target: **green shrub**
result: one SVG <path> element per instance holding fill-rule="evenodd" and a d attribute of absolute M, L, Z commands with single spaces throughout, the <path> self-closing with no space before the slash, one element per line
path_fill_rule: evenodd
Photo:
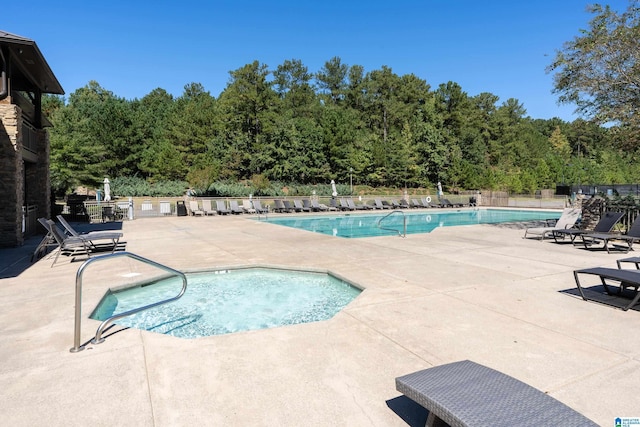
<path fill-rule="evenodd" d="M 142 178 L 135 176 L 130 177 L 116 177 L 111 180 L 111 189 L 114 197 L 137 197 L 148 196 L 157 197 L 161 196 L 170 197 L 178 197 L 184 195 L 188 186 L 187 182 L 179 181 L 161 181 L 154 183 L 150 183 Z"/>

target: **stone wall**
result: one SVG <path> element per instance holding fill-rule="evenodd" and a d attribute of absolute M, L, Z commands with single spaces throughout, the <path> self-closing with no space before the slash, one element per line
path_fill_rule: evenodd
<path fill-rule="evenodd" d="M 6 247 L 17 246 L 23 244 L 22 225 L 22 207 L 24 203 L 24 163 L 22 159 L 22 144 L 20 132 L 22 125 L 21 108 L 11 104 L 0 104 L 0 247 Z"/>

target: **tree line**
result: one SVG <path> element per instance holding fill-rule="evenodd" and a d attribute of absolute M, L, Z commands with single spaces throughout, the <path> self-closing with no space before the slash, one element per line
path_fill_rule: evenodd
<path fill-rule="evenodd" d="M 123 99 L 93 80 L 67 97 L 46 96 L 42 108 L 55 127 L 50 130 L 52 187 L 59 195 L 79 185 L 97 186 L 106 177 L 140 177 L 150 182 L 183 181 L 204 193 L 214 182 L 271 181 L 306 184 L 335 182 L 404 188 L 431 187 L 440 180 L 449 189 L 498 189 L 523 194 L 564 182 L 573 184 L 637 182 L 640 171 L 637 160 L 638 152 L 617 125 L 605 127 L 588 120 L 535 119 L 528 116 L 524 105 L 514 98 L 503 101 L 488 91 L 470 97 L 457 82 L 446 82 L 434 88 L 414 74 L 397 75 L 388 67 L 365 72 L 363 66 L 346 64 L 335 56 L 314 74 L 300 60 L 290 59 L 273 69 L 257 61 L 230 72 L 228 84 L 218 97 L 213 96 L 199 83 L 189 83 L 177 98 L 158 87 L 140 99 Z"/>

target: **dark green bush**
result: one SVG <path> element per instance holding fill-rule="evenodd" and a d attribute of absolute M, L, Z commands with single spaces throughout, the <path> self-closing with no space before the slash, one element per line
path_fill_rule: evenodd
<path fill-rule="evenodd" d="M 137 176 L 131 177 L 119 177 L 111 179 L 111 189 L 114 197 L 140 197 L 144 196 L 159 197 L 163 196 L 168 197 L 178 197 L 184 195 L 188 186 L 187 182 L 179 181 L 160 181 L 155 183 L 151 183 Z"/>

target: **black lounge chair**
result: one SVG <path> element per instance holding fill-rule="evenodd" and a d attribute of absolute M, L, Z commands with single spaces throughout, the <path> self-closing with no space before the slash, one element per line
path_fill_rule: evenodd
<path fill-rule="evenodd" d="M 228 209 L 227 208 L 226 203 L 222 200 L 217 200 L 216 203 L 216 211 L 218 215 L 225 215 L 230 213 L 232 212 Z"/>
<path fill-rule="evenodd" d="M 229 210 L 230 210 L 232 214 L 241 214 L 243 213 L 243 209 L 241 208 L 236 200 L 231 200 L 229 203 Z"/>
<path fill-rule="evenodd" d="M 347 198 L 347 203 L 352 209 L 353 210 L 369 210 L 374 208 L 366 204 L 355 204 L 354 200 L 350 198 L 348 200 Z"/>
<path fill-rule="evenodd" d="M 635 241 L 640 240 L 640 214 L 633 222 L 625 234 L 615 233 L 617 232 L 603 233 L 588 233 L 580 236 L 586 248 L 588 248 L 601 241 L 608 253 L 611 253 L 611 249 L 609 246 L 609 241 L 613 240 L 617 241 L 621 241 L 621 243 L 626 243 L 626 246 L 619 245 L 614 242 L 613 247 L 620 249 L 623 253 L 627 253 L 632 250 L 632 246 Z"/>
<path fill-rule="evenodd" d="M 350 206 L 347 200 L 343 198 L 340 198 L 339 202 L 340 204 L 340 210 L 345 211 L 352 211 L 356 210 L 355 206 Z"/>
<path fill-rule="evenodd" d="M 604 212 L 598 223 L 596 225 L 593 230 L 576 229 L 554 230 L 553 233 L 554 240 L 557 244 L 559 238 L 563 239 L 566 237 L 570 237 L 570 242 L 574 244 L 577 237 L 587 234 L 606 233 L 610 233 L 617 222 L 622 218 L 623 214 L 622 212 L 611 212 Z"/>
<path fill-rule="evenodd" d="M 93 252 L 108 251 L 113 252 L 126 242 L 119 241 L 124 233 L 118 232 L 103 231 L 85 235 L 79 234 L 78 236 L 68 235 L 53 221 L 45 218 L 37 218 L 40 223 L 55 240 L 58 244 L 59 248 L 53 261 L 51 267 L 56 263 L 60 254 L 71 255 L 85 254 L 89 258 Z M 110 243 L 95 243 L 101 240 L 108 240 Z"/>
<path fill-rule="evenodd" d="M 429 196 L 426 197 L 421 199 L 423 207 L 428 208 L 432 208 L 437 207 L 439 206 L 433 203 L 432 204 L 431 197 Z"/>
<path fill-rule="evenodd" d="M 255 210 L 258 214 L 267 213 L 268 213 L 268 208 L 263 208 L 260 201 L 258 200 L 253 200 L 252 202 Z"/>
<path fill-rule="evenodd" d="M 284 205 L 282 200 L 278 199 L 274 199 L 274 207 L 273 211 L 279 213 L 287 212 L 286 211 L 286 209 Z"/>
<path fill-rule="evenodd" d="M 311 210 L 311 208 L 310 203 L 308 207 L 303 204 L 303 202 L 297 199 L 293 199 L 294 207 L 295 208 L 297 212 L 310 212 Z"/>
<path fill-rule="evenodd" d="M 387 204 L 383 203 L 384 202 L 380 200 L 382 199 L 374 199 L 375 207 L 375 209 L 391 209 L 391 206 Z"/>
<path fill-rule="evenodd" d="M 579 278 L 578 274 L 586 274 L 595 275 L 599 277 L 607 295 L 614 296 L 622 296 L 627 291 L 632 288 L 635 293 L 631 298 L 631 302 L 621 307 L 625 312 L 637 304 L 640 299 L 640 292 L 637 291 L 640 286 L 640 271 L 599 267 L 595 268 L 582 269 L 574 271 L 574 278 L 579 292 L 581 296 L 586 302 L 588 299 Z M 607 280 L 617 282 L 617 285 L 607 284 Z M 616 286 L 618 291 L 613 292 L 611 288 Z M 606 301 L 597 300 L 605 303 Z"/>
<path fill-rule="evenodd" d="M 303 207 L 305 210 L 305 211 L 309 212 L 314 211 L 314 207 L 312 205 L 312 201 L 309 199 L 303 199 L 302 201 Z"/>
<path fill-rule="evenodd" d="M 594 422 L 549 395 L 514 378 L 495 370 L 467 360 L 434 367 L 396 378 L 396 389 L 429 411 L 426 426 L 468 426 L 517 427 L 598 426 Z"/>
<path fill-rule="evenodd" d="M 295 207 L 293 206 L 291 202 L 287 200 L 283 200 L 282 202 L 284 207 L 284 211 L 287 212 L 295 212 L 297 211 Z"/>

